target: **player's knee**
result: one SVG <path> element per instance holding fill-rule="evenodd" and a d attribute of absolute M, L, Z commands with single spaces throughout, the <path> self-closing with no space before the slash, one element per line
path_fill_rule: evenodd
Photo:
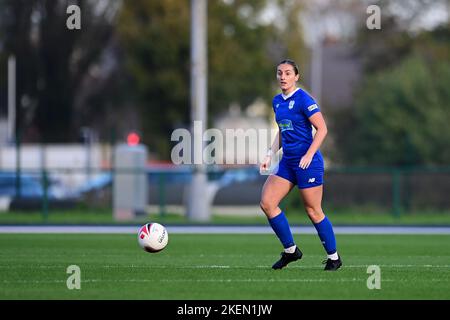
<path fill-rule="evenodd" d="M 262 211 L 266 213 L 268 209 L 268 205 L 266 201 L 262 200 L 260 202 L 260 207 Z"/>
<path fill-rule="evenodd" d="M 269 214 L 275 209 L 276 209 L 277 205 L 276 205 L 269 200 L 263 198 L 260 202 L 260 207 L 264 213 Z"/>
<path fill-rule="evenodd" d="M 320 222 L 323 218 L 324 215 L 322 209 L 319 207 L 313 207 L 307 206 L 306 205 L 305 210 L 309 217 L 311 221 L 315 223 Z"/>

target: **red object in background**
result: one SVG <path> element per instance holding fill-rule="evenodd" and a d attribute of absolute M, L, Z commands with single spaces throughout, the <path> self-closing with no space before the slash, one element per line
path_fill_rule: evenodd
<path fill-rule="evenodd" d="M 135 146 L 139 144 L 140 140 L 140 138 L 138 134 L 134 132 L 132 132 L 128 134 L 127 139 L 127 144 L 130 146 Z"/>

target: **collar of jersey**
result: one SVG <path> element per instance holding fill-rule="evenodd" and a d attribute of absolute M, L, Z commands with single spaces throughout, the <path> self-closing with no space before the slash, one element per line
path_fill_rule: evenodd
<path fill-rule="evenodd" d="M 296 88 L 294 91 L 287 95 L 285 95 L 282 93 L 281 95 L 284 100 L 286 100 L 293 96 L 300 88 Z"/>

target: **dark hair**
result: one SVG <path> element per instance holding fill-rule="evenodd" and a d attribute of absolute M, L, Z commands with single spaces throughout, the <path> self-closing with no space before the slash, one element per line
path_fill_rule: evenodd
<path fill-rule="evenodd" d="M 299 73 L 299 69 L 297 65 L 294 60 L 289 59 L 285 59 L 281 61 L 277 64 L 277 67 L 282 64 L 287 64 L 291 65 L 294 69 L 296 75 L 300 74 Z"/>

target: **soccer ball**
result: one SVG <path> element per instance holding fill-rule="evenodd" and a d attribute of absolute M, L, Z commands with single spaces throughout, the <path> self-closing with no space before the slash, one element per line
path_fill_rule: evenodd
<path fill-rule="evenodd" d="M 140 228 L 138 234 L 138 242 L 141 248 L 148 252 L 153 253 L 158 252 L 162 250 L 167 246 L 168 242 L 168 233 L 165 227 L 160 224 L 156 223 L 147 223 Z"/>

